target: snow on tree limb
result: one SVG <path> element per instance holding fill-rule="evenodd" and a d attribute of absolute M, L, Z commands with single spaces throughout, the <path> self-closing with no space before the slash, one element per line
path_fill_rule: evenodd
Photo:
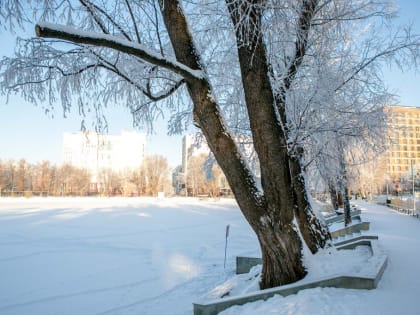
<path fill-rule="evenodd" d="M 138 57 L 152 64 L 157 65 L 174 72 L 184 77 L 184 78 L 193 80 L 196 79 L 200 80 L 204 78 L 204 73 L 200 70 L 194 70 L 171 58 L 162 56 L 141 44 L 130 42 L 130 41 L 105 34 L 101 34 L 80 30 L 72 27 L 43 22 L 37 24 L 35 27 L 35 32 L 38 37 L 61 39 L 75 43 L 106 47 Z"/>

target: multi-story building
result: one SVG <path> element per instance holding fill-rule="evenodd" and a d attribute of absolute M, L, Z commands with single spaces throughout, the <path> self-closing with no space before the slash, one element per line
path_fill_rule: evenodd
<path fill-rule="evenodd" d="M 98 179 L 99 172 L 103 170 L 109 170 L 119 172 L 128 169 L 135 169 L 140 167 L 145 157 L 146 151 L 146 135 L 142 133 L 122 131 L 121 135 L 111 135 L 99 134 L 95 132 L 90 132 L 64 133 L 63 139 L 62 158 L 63 162 L 74 166 L 87 169 L 92 173 L 92 184 L 100 182 Z"/>
<path fill-rule="evenodd" d="M 414 171 L 420 167 L 420 108 L 416 107 L 400 106 L 391 106 L 386 108 L 389 119 L 389 135 L 388 151 L 386 154 L 388 173 L 389 177 L 394 180 L 398 180 L 412 172 L 412 164 Z"/>

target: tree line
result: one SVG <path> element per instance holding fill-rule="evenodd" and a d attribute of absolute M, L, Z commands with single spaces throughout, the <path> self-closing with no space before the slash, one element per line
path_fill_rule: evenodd
<path fill-rule="evenodd" d="M 24 159 L 16 160 L 0 160 L 0 196 L 80 196 L 95 195 L 114 196 L 118 195 L 127 196 L 156 196 L 159 190 L 168 193 L 172 193 L 172 185 L 169 175 L 170 170 L 166 158 L 157 155 L 153 155 L 146 158 L 138 169 L 127 169 L 118 172 L 110 169 L 100 169 L 94 174 L 90 171 L 86 169 L 76 167 L 68 164 L 60 165 L 56 165 L 48 161 L 44 161 L 36 163 L 30 163 Z"/>

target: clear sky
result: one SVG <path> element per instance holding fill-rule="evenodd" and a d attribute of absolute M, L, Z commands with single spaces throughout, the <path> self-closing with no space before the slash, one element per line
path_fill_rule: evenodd
<path fill-rule="evenodd" d="M 57 110 L 53 119 L 45 115 L 42 109 L 29 104 L 17 97 L 11 98 L 7 104 L 5 98 L 0 95 L 0 160 L 25 158 L 28 162 L 35 162 L 45 160 L 49 160 L 54 163 L 61 164 L 61 154 L 62 136 L 65 131 L 72 132 L 80 130 L 81 120 L 77 113 L 73 113 L 67 118 L 63 118 L 61 112 Z M 403 73 L 395 69 L 386 70 L 384 74 L 389 87 L 399 95 L 399 103 L 403 105 L 420 107 L 420 75 L 410 71 Z M 156 134 L 148 137 L 148 153 L 163 155 L 168 159 L 170 166 L 175 167 L 181 163 L 181 136 L 166 136 L 166 124 L 163 120 L 155 125 Z M 130 112 L 120 108 L 109 109 L 108 116 L 109 134 L 118 134 L 123 130 L 133 130 Z M 413 23 L 417 33 L 420 33 L 420 23 L 418 16 L 420 9 L 420 0 L 401 0 L 396 2 L 400 7 L 400 14 L 399 23 Z M 14 36 L 2 31 L 0 35 L 1 42 L 0 49 L 0 56 L 11 56 L 14 48 Z"/>
<path fill-rule="evenodd" d="M 384 77 L 391 89 L 395 91 L 395 93 L 399 95 L 399 103 L 402 105 L 420 107 L 420 67 L 418 73 L 413 70 L 402 73 L 394 67 L 395 68 L 390 70 L 386 69 L 384 71 Z M 395 0 L 400 9 L 398 23 L 406 25 L 411 24 L 415 30 L 416 34 L 420 34 L 420 21 L 419 17 L 420 9 L 420 0 Z"/>
<path fill-rule="evenodd" d="M 12 96 L 7 103 L 5 97 L 0 95 L 0 160 L 13 159 L 19 160 L 23 158 L 32 163 L 47 160 L 60 165 L 63 132 L 78 132 L 81 128 L 82 117 L 79 116 L 76 107 L 65 119 L 59 104 L 54 113 L 54 119 L 50 115 L 46 115 L 42 109 L 24 101 L 19 97 Z M 175 167 L 181 164 L 182 156 L 182 136 L 167 136 L 166 121 L 161 119 L 154 124 L 155 133 L 147 136 L 147 153 L 161 155 L 167 158 L 170 166 Z M 132 116 L 127 108 L 110 108 L 105 111 L 108 123 L 108 134 L 120 134 L 122 130 L 144 132 L 145 130 L 135 130 L 132 125 Z M 16 37 L 2 31 L 0 35 L 1 42 L 0 51 L 1 56 L 12 56 Z M 87 128 L 91 125 L 87 123 Z"/>

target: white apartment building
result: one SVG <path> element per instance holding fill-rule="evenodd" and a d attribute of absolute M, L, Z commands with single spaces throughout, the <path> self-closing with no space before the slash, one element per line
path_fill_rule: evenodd
<path fill-rule="evenodd" d="M 125 169 L 134 169 L 140 167 L 145 157 L 146 151 L 146 135 L 142 133 L 124 131 L 119 135 L 115 135 L 99 134 L 95 132 L 88 132 L 64 133 L 63 137 L 62 158 L 62 162 L 70 164 L 77 167 L 88 169 L 92 175 L 92 182 L 97 182 L 97 177 L 100 170 L 106 169 L 114 171 L 122 171 Z"/>

